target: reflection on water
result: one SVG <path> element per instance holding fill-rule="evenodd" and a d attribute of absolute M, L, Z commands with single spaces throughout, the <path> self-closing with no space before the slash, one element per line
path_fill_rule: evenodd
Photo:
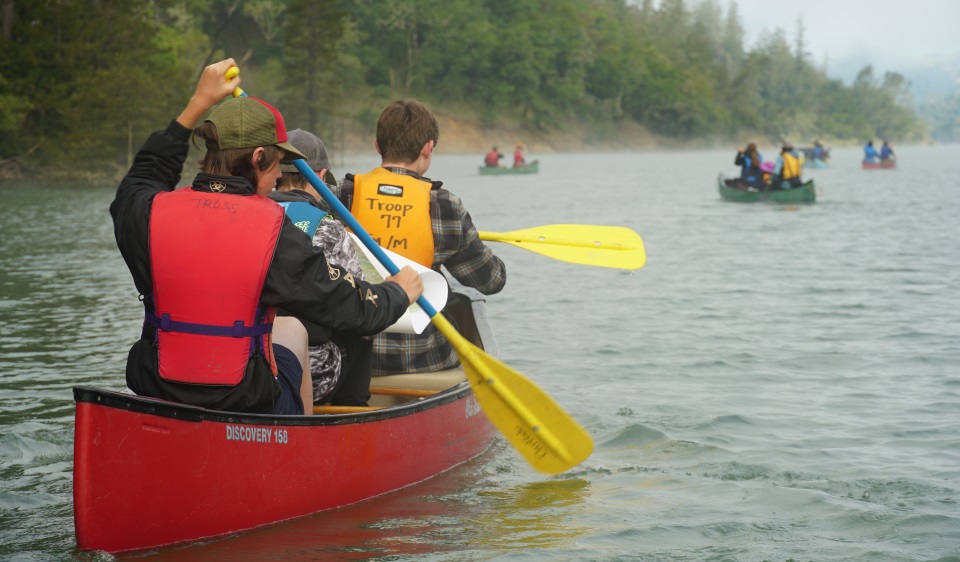
<path fill-rule="evenodd" d="M 479 492 L 475 500 L 479 505 L 467 535 L 466 543 L 485 550 L 517 549 L 521 550 L 547 547 L 563 549 L 573 545 L 580 536 L 588 532 L 588 527 L 573 519 L 572 515 L 590 494 L 589 481 L 577 478 L 569 479 L 559 478 L 538 482 L 519 484 L 504 488 Z"/>

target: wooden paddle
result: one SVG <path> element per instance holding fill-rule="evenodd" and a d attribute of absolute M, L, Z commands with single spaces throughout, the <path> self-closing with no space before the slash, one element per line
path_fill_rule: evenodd
<path fill-rule="evenodd" d="M 593 441 L 588 433 L 541 389 L 522 375 L 466 340 L 422 295 L 417 302 L 438 329 L 456 350 L 478 402 L 490 421 L 536 470 L 552 474 L 564 472 L 583 461 L 593 452 Z M 400 270 L 303 159 L 292 161 L 294 165 L 393 276 Z M 226 72 L 227 81 L 240 73 L 238 67 L 232 67 Z M 233 93 L 235 98 L 245 94 L 238 86 Z"/>
<path fill-rule="evenodd" d="M 645 263 L 646 258 L 643 241 L 637 233 L 627 227 L 566 224 L 555 224 L 504 233 L 479 231 L 481 240 L 503 242 L 559 260 L 571 263 L 621 269 L 634 270 L 641 268 Z"/>

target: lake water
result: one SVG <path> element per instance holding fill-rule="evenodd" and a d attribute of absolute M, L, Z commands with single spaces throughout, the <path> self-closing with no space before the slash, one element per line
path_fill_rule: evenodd
<path fill-rule="evenodd" d="M 717 172 L 736 173 L 733 150 L 675 153 L 542 155 L 539 175 L 480 177 L 476 167 L 482 156 L 436 155 L 430 174 L 463 198 L 480 230 L 503 232 L 554 223 L 624 225 L 639 232 L 647 245 L 648 265 L 634 272 L 570 265 L 499 243 L 494 248 L 509 266 L 507 288 L 487 302 L 503 361 L 537 382 L 593 434 L 597 450 L 581 465 L 559 477 L 537 474 L 503 441 L 480 457 L 426 482 L 361 504 L 226 538 L 138 554 L 147 560 L 557 560 L 878 561 L 960 561 L 960 196 L 960 146 L 898 147 L 899 170 L 861 171 L 856 149 L 835 149 L 832 169 L 805 171 L 817 181 L 819 201 L 809 206 L 723 203 L 716 192 Z M 122 388 L 126 350 L 137 335 L 142 313 L 132 281 L 116 249 L 108 211 L 113 185 L 100 189 L 0 188 L 0 560 L 108 560 L 110 556 L 76 552 L 72 516 L 73 385 Z M 336 172 L 364 171 L 377 163 L 371 158 L 348 160 Z"/>

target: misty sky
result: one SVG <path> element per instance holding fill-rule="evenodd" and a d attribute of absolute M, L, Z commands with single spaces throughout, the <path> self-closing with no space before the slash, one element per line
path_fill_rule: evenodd
<path fill-rule="evenodd" d="M 796 35 L 798 18 L 802 16 L 808 47 L 817 66 L 822 65 L 827 55 L 828 71 L 836 64 L 848 63 L 852 60 L 873 64 L 877 70 L 897 70 L 905 66 L 923 65 L 936 60 L 957 59 L 960 55 L 960 0 L 911 0 L 904 2 L 881 0 L 796 0 L 792 1 L 762 0 L 736 0 L 742 25 L 747 33 L 747 44 L 752 47 L 763 30 L 769 32 L 778 27 L 785 31 L 791 43 Z M 718 0 L 726 9 L 730 0 Z"/>

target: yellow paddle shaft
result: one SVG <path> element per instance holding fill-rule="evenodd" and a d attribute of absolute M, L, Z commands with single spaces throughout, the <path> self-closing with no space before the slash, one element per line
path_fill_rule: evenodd
<path fill-rule="evenodd" d="M 574 238 L 552 237 L 512 233 L 499 233 L 483 231 L 479 231 L 478 233 L 481 240 L 490 241 L 495 241 L 509 243 L 524 243 L 547 244 L 562 246 L 605 249 L 616 250 L 635 250 L 636 248 L 627 246 L 620 243 L 603 242 L 598 240 L 594 241 Z"/>

